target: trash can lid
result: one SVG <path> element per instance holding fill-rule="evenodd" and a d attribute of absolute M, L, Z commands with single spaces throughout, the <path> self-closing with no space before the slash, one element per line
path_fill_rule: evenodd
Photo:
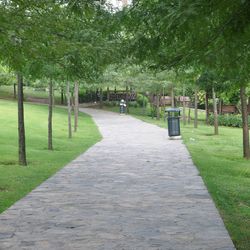
<path fill-rule="evenodd" d="M 166 107 L 165 112 L 179 112 L 182 111 L 178 108 L 167 108 Z"/>

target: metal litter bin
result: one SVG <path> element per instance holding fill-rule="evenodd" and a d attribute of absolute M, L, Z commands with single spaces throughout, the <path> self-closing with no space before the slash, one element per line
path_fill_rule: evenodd
<path fill-rule="evenodd" d="M 165 113 L 167 113 L 168 127 L 168 133 L 170 137 L 176 136 L 180 136 L 180 109 L 178 108 L 169 108 L 165 110 Z"/>

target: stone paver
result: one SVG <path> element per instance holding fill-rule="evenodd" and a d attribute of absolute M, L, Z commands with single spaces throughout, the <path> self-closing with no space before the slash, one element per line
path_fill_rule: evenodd
<path fill-rule="evenodd" d="M 0 249 L 48 249 L 55 250 L 60 249 L 113 250 L 145 250 L 149 249 L 170 250 L 189 250 L 204 249 L 211 250 L 215 249 L 226 250 L 235 249 L 216 209 L 185 147 L 181 141 L 169 140 L 165 130 L 130 117 L 102 111 L 87 109 L 83 110 L 92 115 L 100 129 L 104 139 L 95 145 L 6 211 L 0 215 Z"/>

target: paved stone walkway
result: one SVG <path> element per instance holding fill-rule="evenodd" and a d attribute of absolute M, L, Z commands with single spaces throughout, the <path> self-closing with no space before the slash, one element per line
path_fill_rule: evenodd
<path fill-rule="evenodd" d="M 123 116 L 109 112 L 87 109 L 83 110 L 92 115 L 98 125 L 103 136 L 103 140 L 95 145 L 6 211 L 0 215 L 0 249 L 32 249 L 69 250 L 73 249 L 94 250 L 157 250 L 190 250 L 203 249 L 212 250 L 216 249 L 225 250 L 235 249 L 232 242 L 214 205 L 185 147 L 181 141 L 173 141 L 168 139 L 166 130 L 143 122 L 128 116 Z"/>

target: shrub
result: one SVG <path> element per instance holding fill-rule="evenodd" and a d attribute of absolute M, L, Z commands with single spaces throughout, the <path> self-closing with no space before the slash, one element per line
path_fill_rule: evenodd
<path fill-rule="evenodd" d="M 226 114 L 224 115 L 218 115 L 218 124 L 222 126 L 235 127 L 242 127 L 242 119 L 241 115 L 237 114 L 238 115 L 230 114 Z M 214 116 L 213 114 L 209 116 L 209 124 L 212 125 L 214 124 Z M 249 126 L 250 124 L 250 117 L 249 115 L 248 120 Z"/>
<path fill-rule="evenodd" d="M 136 101 L 140 107 L 143 107 L 143 105 L 147 106 L 149 102 L 148 97 L 145 96 L 141 94 L 137 94 Z"/>

